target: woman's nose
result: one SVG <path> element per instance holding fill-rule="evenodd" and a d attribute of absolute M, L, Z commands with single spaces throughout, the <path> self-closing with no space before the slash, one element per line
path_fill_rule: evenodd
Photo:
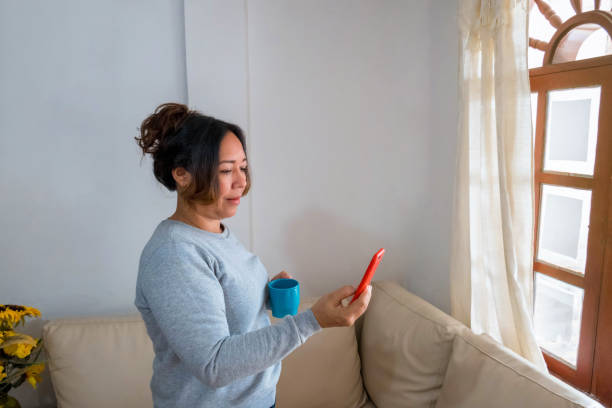
<path fill-rule="evenodd" d="M 236 172 L 238 173 L 234 172 L 233 184 L 236 186 L 241 187 L 245 185 L 246 185 L 246 175 L 241 169 Z"/>

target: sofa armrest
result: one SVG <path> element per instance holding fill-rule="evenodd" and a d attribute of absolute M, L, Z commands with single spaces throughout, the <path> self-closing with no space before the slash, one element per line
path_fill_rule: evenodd
<path fill-rule="evenodd" d="M 439 395 L 451 351 L 454 334 L 464 325 L 408 291 L 396 283 L 388 281 L 374 281 L 370 305 L 358 327 L 364 385 L 371 400 L 379 407 L 432 407 Z"/>
<path fill-rule="evenodd" d="M 454 338 L 453 349 L 440 396 L 436 408 L 458 408 L 494 406 L 502 408 L 521 407 L 544 407 L 575 408 L 579 407 L 602 408 L 600 404 L 567 384 L 548 374 L 540 371 L 530 362 L 486 335 L 477 335 L 465 327 Z"/>
<path fill-rule="evenodd" d="M 48 360 L 48 366 L 59 407 L 65 408 L 78 408 L 82 407 L 99 408 L 114 406 L 141 408 L 153 406 L 149 383 L 151 378 L 154 355 L 152 343 L 147 333 L 144 322 L 139 315 L 118 317 L 103 317 L 60 319 L 48 322 L 43 329 L 43 337 Z"/>

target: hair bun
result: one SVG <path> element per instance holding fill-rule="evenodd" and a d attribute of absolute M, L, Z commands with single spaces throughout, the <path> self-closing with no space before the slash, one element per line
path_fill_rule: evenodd
<path fill-rule="evenodd" d="M 154 113 L 147 117 L 142 123 L 140 129 L 140 137 L 135 138 L 138 144 L 142 149 L 144 154 L 148 153 L 155 154 L 163 140 L 167 138 L 168 136 L 177 132 L 186 118 L 188 117 L 191 112 L 186 105 L 177 103 L 165 103 L 160 105 L 155 109 Z"/>

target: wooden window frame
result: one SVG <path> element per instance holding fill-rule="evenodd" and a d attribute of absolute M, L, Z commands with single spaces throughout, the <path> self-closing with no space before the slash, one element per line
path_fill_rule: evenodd
<path fill-rule="evenodd" d="M 546 47 L 543 66 L 529 70 L 531 91 L 538 94 L 535 124 L 534 171 L 535 207 L 534 260 L 533 264 L 534 278 L 536 271 L 583 289 L 584 294 L 577 363 L 575 369 L 542 350 L 550 372 L 580 389 L 591 394 L 609 407 L 612 403 L 612 315 L 612 220 L 612 180 L 612 55 L 584 60 L 553 64 L 554 54 L 562 39 L 570 30 L 579 25 L 594 22 L 602 26 L 612 37 L 612 17 L 609 12 L 593 11 L 574 16 L 561 25 Z M 588 176 L 543 170 L 543 160 L 548 94 L 551 90 L 586 87 L 601 86 L 599 120 L 594 175 Z M 592 190 L 586 265 L 584 275 L 559 266 L 548 264 L 537 260 L 541 191 L 543 184 Z"/>

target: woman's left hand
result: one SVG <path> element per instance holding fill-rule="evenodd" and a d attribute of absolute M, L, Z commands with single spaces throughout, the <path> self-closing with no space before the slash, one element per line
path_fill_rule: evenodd
<path fill-rule="evenodd" d="M 292 276 L 284 270 L 278 274 L 271 279 L 271 281 L 279 279 L 292 279 Z"/>

